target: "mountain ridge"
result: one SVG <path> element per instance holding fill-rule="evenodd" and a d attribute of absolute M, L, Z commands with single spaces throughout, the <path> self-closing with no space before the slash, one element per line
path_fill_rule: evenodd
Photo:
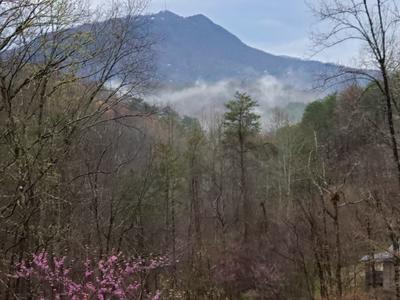
<path fill-rule="evenodd" d="M 157 59 L 157 75 L 162 82 L 174 83 L 178 85 L 191 85 L 198 81 L 213 82 L 226 79 L 251 80 L 267 75 L 276 77 L 283 82 L 298 87 L 310 87 L 315 80 L 324 74 L 336 71 L 338 66 L 334 64 L 281 55 L 275 55 L 247 45 L 235 35 L 202 14 L 185 17 L 180 16 L 170 11 L 163 11 L 143 17 L 148 19 L 151 33 L 156 37 L 161 38 L 154 48 Z"/>

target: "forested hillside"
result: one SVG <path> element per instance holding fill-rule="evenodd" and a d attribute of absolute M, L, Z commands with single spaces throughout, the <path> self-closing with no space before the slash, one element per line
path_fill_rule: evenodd
<path fill-rule="evenodd" d="M 226 98 L 224 112 L 209 111 L 206 121 L 180 115 L 170 107 L 150 105 L 139 98 L 153 83 L 153 41 L 141 27 L 132 28 L 132 20 L 141 19 L 147 1 L 120 1 L 95 12 L 77 0 L 0 1 L 0 299 L 301 299 L 400 299 L 399 215 L 400 161 L 398 146 L 400 78 L 398 45 L 400 15 L 395 1 L 320 1 L 314 12 L 333 27 L 323 26 L 325 33 L 316 37 L 318 46 L 328 47 L 350 38 L 363 40 L 369 63 L 364 69 L 346 70 L 369 84 L 357 86 L 357 81 L 346 82 L 338 91 L 307 105 L 302 119 L 295 123 L 284 108 L 263 112 L 257 102 L 245 91 L 239 91 Z M 390 286 L 382 284 L 383 257 L 390 266 Z M 272 117 L 267 127 L 262 116 L 267 113 Z"/>
<path fill-rule="evenodd" d="M 274 55 L 248 46 L 237 37 L 205 16 L 200 14 L 188 17 L 182 17 L 167 10 L 159 13 L 145 17 L 142 21 L 149 24 L 149 32 L 153 39 L 157 41 L 154 46 L 155 56 L 157 63 L 157 77 L 162 83 L 180 87 L 194 84 L 198 81 L 204 81 L 208 83 L 229 79 L 233 79 L 250 82 L 267 75 L 272 76 L 286 84 L 291 84 L 298 88 L 311 87 L 323 74 L 336 72 L 339 68 L 337 65 L 284 56 Z"/>

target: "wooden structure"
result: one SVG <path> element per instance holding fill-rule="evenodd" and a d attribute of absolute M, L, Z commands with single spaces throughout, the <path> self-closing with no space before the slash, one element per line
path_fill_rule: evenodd
<path fill-rule="evenodd" d="M 360 260 L 364 263 L 365 269 L 365 284 L 367 290 L 374 289 L 382 289 L 385 291 L 393 291 L 395 286 L 394 281 L 394 264 L 393 247 L 390 247 L 387 251 L 370 255 L 365 256 Z"/>

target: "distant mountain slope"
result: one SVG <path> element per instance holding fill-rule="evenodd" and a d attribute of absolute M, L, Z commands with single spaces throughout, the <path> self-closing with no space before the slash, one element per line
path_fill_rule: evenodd
<path fill-rule="evenodd" d="M 310 87 L 315 80 L 322 74 L 332 72 L 338 67 L 334 65 L 283 56 L 276 56 L 248 46 L 235 36 L 203 15 L 197 15 L 189 17 L 182 17 L 168 11 L 164 11 L 157 14 L 147 16 L 152 34 L 156 40 L 155 50 L 156 54 L 157 72 L 159 79 L 163 82 L 179 85 L 190 85 L 197 81 L 214 82 L 227 79 L 251 80 L 266 75 L 274 76 L 286 84 L 299 87 Z"/>
<path fill-rule="evenodd" d="M 133 44 L 125 45 L 129 49 L 138 43 L 138 49 L 137 57 L 126 57 L 115 65 L 115 72 L 118 73 L 119 68 L 124 69 L 126 63 L 137 62 L 137 70 L 128 75 L 134 77 L 127 79 L 141 83 L 156 83 L 147 85 L 151 89 L 145 89 L 141 95 L 147 103 L 173 106 L 179 113 L 200 118 L 210 110 L 220 113 L 224 111 L 224 103 L 233 97 L 236 91 L 246 92 L 259 103 L 258 112 L 267 119 L 272 107 L 282 107 L 292 119 L 298 120 L 304 107 L 290 103 L 308 103 L 320 97 L 319 91 L 310 89 L 322 75 L 336 72 L 340 66 L 284 56 L 273 55 L 248 46 L 235 36 L 203 15 L 197 15 L 189 17 L 182 17 L 168 11 L 164 11 L 157 14 L 140 16 L 129 24 L 127 33 L 132 34 Z M 113 19 L 72 28 L 79 32 L 93 31 L 93 42 L 90 50 L 108 48 L 112 51 L 114 38 L 112 34 Z M 96 80 L 98 66 L 103 64 L 101 55 L 89 64 L 82 64 L 81 75 Z M 43 59 L 42 52 L 33 56 L 33 61 L 40 63 Z M 148 36 L 153 45 L 153 51 L 148 51 L 148 40 L 141 37 Z M 118 84 L 119 78 L 113 78 L 109 85 Z M 154 75 L 153 67 L 147 64 L 154 57 Z"/>

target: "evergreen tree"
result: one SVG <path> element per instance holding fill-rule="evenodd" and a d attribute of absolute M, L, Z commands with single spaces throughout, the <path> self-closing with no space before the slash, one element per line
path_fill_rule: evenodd
<path fill-rule="evenodd" d="M 235 152 L 238 153 L 240 178 L 240 202 L 242 206 L 243 239 L 245 243 L 248 239 L 249 231 L 250 213 L 251 209 L 248 194 L 248 187 L 246 153 L 249 151 L 249 147 L 251 144 L 251 138 L 255 136 L 260 130 L 260 116 L 254 112 L 254 111 L 258 103 L 246 94 L 237 92 L 233 100 L 230 101 L 225 105 L 228 110 L 224 116 L 224 130 L 226 143 L 236 150 Z"/>

